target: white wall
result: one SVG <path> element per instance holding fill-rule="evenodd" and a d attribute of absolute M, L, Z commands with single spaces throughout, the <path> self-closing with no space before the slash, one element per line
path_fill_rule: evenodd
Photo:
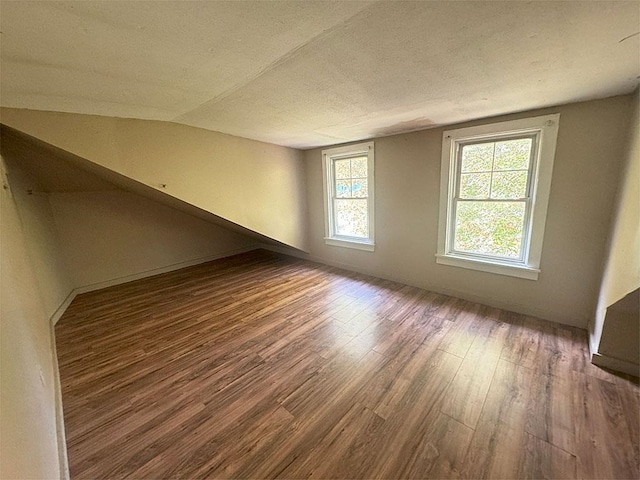
<path fill-rule="evenodd" d="M 60 477 L 60 466 L 56 425 L 56 376 L 49 318 L 34 266 L 29 256 L 26 238 L 14 199 L 9 188 L 3 188 L 0 192 L 1 197 L 0 236 L 1 247 L 0 254 L 0 375 L 2 382 L 0 393 L 0 478 L 11 479 L 35 479 L 56 478 Z M 2 179 L 5 185 L 5 164 L 2 158 Z"/>
<path fill-rule="evenodd" d="M 108 191 L 56 193 L 49 196 L 59 236 L 62 251 L 76 288 L 99 287 L 104 283 L 119 283 L 126 280 L 233 254 L 253 248 L 255 243 L 249 238 L 158 203 L 136 194 L 118 190 Z"/>
<path fill-rule="evenodd" d="M 631 100 L 628 95 L 601 100 L 574 104 L 447 127 L 454 128 L 552 113 L 561 113 L 559 131 L 539 280 L 533 281 L 436 264 L 441 147 L 443 127 L 375 139 L 376 247 L 374 253 L 326 245 L 323 239 L 324 231 L 321 148 L 305 152 L 310 230 L 309 241 L 311 259 L 461 297 L 567 324 L 585 328 L 594 311 L 600 281 L 603 257 L 627 130 Z"/>

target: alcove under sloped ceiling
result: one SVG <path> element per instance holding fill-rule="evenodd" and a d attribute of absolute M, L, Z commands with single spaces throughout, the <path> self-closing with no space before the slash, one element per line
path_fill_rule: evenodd
<path fill-rule="evenodd" d="M 306 250 L 306 204 L 304 168 L 301 151 L 169 122 L 125 119 L 87 115 L 2 108 L 2 140 L 12 137 L 47 152 L 58 160 L 59 171 L 54 172 L 51 161 L 35 156 L 29 161 L 30 172 L 51 188 L 64 188 L 87 174 L 107 182 L 116 188 L 134 193 L 254 239 L 258 242 Z"/>
<path fill-rule="evenodd" d="M 147 199 L 175 210 L 180 213 L 200 219 L 246 238 L 247 242 L 264 245 L 283 246 L 280 242 L 243 227 L 211 213 L 184 202 L 153 188 L 126 177 L 4 125 L 0 125 L 1 147 L 2 153 L 10 167 L 18 161 L 21 172 L 28 174 L 35 186 L 30 186 L 24 193 L 37 196 L 55 194 L 66 194 L 84 192 L 127 192 Z M 12 171 L 8 172 L 11 185 Z"/>

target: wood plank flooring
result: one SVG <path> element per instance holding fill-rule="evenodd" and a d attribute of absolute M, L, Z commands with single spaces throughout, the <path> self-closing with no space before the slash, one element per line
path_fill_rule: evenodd
<path fill-rule="evenodd" d="M 263 251 L 257 251 L 77 296 L 56 327 L 56 333 L 71 476 L 75 479 L 170 478 L 638 478 L 640 458 L 638 443 L 640 392 L 635 379 L 606 372 L 588 363 L 586 332 L 411 287 Z"/>

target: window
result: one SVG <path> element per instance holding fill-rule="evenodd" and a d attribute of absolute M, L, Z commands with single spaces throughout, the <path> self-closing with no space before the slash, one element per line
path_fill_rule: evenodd
<path fill-rule="evenodd" d="M 325 204 L 325 242 L 330 245 L 341 246 L 373 251 L 374 247 L 374 146 L 373 141 L 356 145 L 334 148 L 323 151 L 324 190 Z"/>
<path fill-rule="evenodd" d="M 440 216 L 437 263 L 531 279 L 538 279 L 543 237 L 559 119 L 559 114 L 446 131 L 443 135 Z"/>

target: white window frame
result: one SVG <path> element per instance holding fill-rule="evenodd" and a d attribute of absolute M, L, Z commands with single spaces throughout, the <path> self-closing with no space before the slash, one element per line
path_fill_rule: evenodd
<path fill-rule="evenodd" d="M 322 150 L 323 166 L 323 178 L 325 225 L 325 243 L 329 245 L 345 247 L 371 251 L 375 250 L 374 233 L 374 193 L 375 189 L 374 182 L 374 142 L 367 142 L 358 144 Z M 368 238 L 364 238 L 339 235 L 336 232 L 334 214 L 334 170 L 333 161 L 357 156 L 367 156 L 368 200 L 367 204 L 368 212 Z"/>
<path fill-rule="evenodd" d="M 549 115 L 445 131 L 443 135 L 440 194 L 439 228 L 436 261 L 440 264 L 459 267 L 534 280 L 538 279 L 551 182 L 555 153 L 560 114 Z M 455 198 L 459 183 L 459 149 L 465 144 L 518 136 L 534 138 L 532 160 L 530 167 L 528 193 L 526 200 L 525 222 L 521 258 L 512 260 L 495 256 L 455 251 L 454 246 L 455 212 Z"/>

